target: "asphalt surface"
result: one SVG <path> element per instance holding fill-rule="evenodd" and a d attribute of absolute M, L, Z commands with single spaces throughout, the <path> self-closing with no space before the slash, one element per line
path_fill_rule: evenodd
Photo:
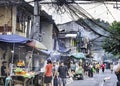
<path fill-rule="evenodd" d="M 102 74 L 101 70 L 99 74 L 94 74 L 94 77 L 91 78 L 87 77 L 84 76 L 84 80 L 74 80 L 68 83 L 66 86 L 116 86 L 117 79 L 114 73 L 110 73 L 112 72 L 109 70 L 105 70 L 104 74 L 103 72 Z"/>

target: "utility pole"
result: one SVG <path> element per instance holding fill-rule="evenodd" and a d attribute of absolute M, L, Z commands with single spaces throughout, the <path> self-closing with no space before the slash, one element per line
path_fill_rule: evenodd
<path fill-rule="evenodd" d="M 40 33 L 40 14 L 39 10 L 40 12 L 39 3 L 40 0 L 34 0 L 34 16 L 33 27 L 31 31 L 31 38 L 39 41 L 40 37 L 39 39 Z"/>
<path fill-rule="evenodd" d="M 82 39 L 80 29 L 77 34 L 77 48 L 78 52 L 81 52 L 81 43 Z"/>

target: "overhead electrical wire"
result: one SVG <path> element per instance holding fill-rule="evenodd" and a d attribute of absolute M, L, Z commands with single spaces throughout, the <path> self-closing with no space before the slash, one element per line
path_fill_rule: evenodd
<path fill-rule="evenodd" d="M 115 17 L 114 17 L 109 9 L 106 5 L 107 4 L 103 3 L 107 10 L 114 20 L 115 21 L 116 21 Z"/>
<path fill-rule="evenodd" d="M 106 11 L 101 12 L 103 13 L 98 13 L 100 14 L 93 16 L 95 17 L 99 17 L 105 13 Z"/>
<path fill-rule="evenodd" d="M 106 28 L 100 25 L 93 20 L 94 18 L 85 10 L 77 4 L 77 7 L 73 6 L 73 4 L 69 4 L 65 3 L 64 5 L 68 7 L 66 8 L 70 8 L 68 9 L 74 11 L 72 15 L 72 17 L 77 16 L 78 18 L 82 18 L 79 16 L 83 16 L 84 18 L 88 18 L 89 20 L 90 21 L 101 28 L 102 29 L 113 34 L 112 32 L 111 32 Z M 95 33 L 99 35 L 102 35 L 94 30 L 93 29 L 92 27 L 91 30 Z M 89 25 L 86 24 L 86 26 L 90 27 L 89 26 Z M 84 22 L 83 20 L 84 24 L 86 23 Z M 104 35 L 103 34 L 103 36 L 104 36 Z"/>
<path fill-rule="evenodd" d="M 93 20 L 95 18 L 91 15 L 85 10 L 81 6 L 78 5 L 79 6 L 79 9 L 78 8 L 74 8 L 77 9 L 78 12 L 82 12 L 82 14 L 84 14 L 83 17 L 88 18 L 90 22 L 90 21 L 101 28 L 100 28 L 112 34 L 115 34 L 113 32 L 109 31 L 108 29 L 99 24 L 96 21 Z M 82 11 L 79 11 L 79 9 L 81 10 L 82 9 Z M 87 14 L 87 15 L 86 14 Z M 89 15 L 89 16 L 88 15 Z M 90 17 L 89 17 L 90 16 Z"/>
<path fill-rule="evenodd" d="M 93 23 L 98 26 L 101 27 L 101 29 L 102 29 L 109 32 L 109 33 L 114 34 L 114 33 L 113 33 L 104 27 L 100 25 L 97 23 L 93 19 L 94 19 L 89 13 L 77 4 L 80 4 L 80 3 L 82 4 L 85 4 L 80 2 L 79 3 L 63 3 L 63 5 L 64 5 L 66 6 L 69 7 L 70 10 L 72 9 L 72 11 L 74 11 L 73 14 L 75 16 L 77 15 L 77 17 L 81 18 L 80 16 L 83 16 L 84 18 L 88 18 L 90 22 L 91 21 Z M 40 1 L 39 4 L 55 4 L 55 5 L 59 5 L 57 1 L 57 4 L 56 4 L 56 2 L 44 2 L 44 1 Z M 90 29 L 95 32 L 96 34 L 103 35 L 93 30 L 93 28 Z M 98 1 L 92 1 L 92 2 L 89 2 L 89 3 L 96 3 L 97 2 L 98 3 Z M 75 4 L 80 7 L 78 8 L 74 6 L 73 6 L 73 4 Z M 87 23 L 87 26 L 89 27 Z M 109 4 L 108 2 L 107 4 Z M 111 3 L 112 5 L 113 3 Z M 118 39 L 117 37 L 116 39 Z M 77 10 L 75 11 L 75 10 Z M 79 0 L 78 0 L 79 1 Z M 88 2 L 87 2 L 88 3 Z M 72 4 L 72 5 L 71 4 Z M 61 5 L 62 6 L 62 5 Z M 109 9 L 108 9 L 109 10 Z M 84 22 L 85 23 L 85 22 Z M 103 36 L 104 36 L 104 35 Z"/>
<path fill-rule="evenodd" d="M 101 3 L 100 4 L 87 9 L 85 10 L 89 10 L 94 9 L 104 4 Z"/>
<path fill-rule="evenodd" d="M 78 24 L 79 24 L 85 28 L 87 28 L 85 26 L 87 26 L 92 31 L 96 34 L 100 36 L 105 36 L 95 31 L 94 29 L 89 26 L 86 22 L 84 22 L 83 18 L 82 21 L 78 21 Z M 70 6 L 67 6 L 72 12 L 74 14 L 74 16 L 77 16 L 78 18 L 81 18 L 79 17 L 79 14 L 76 13 L 76 11 L 74 10 L 74 8 L 72 8 Z M 80 13 L 80 15 L 84 15 L 85 16 L 83 13 L 82 14 Z M 84 26 L 84 25 L 86 25 Z"/>
<path fill-rule="evenodd" d="M 69 3 L 68 1 L 70 0 L 67 1 L 68 2 L 68 4 L 83 4 L 84 5 L 85 4 L 103 3 L 104 2 L 105 4 L 113 5 L 116 4 L 115 1 L 112 2 L 108 2 L 108 1 L 104 0 L 101 1 L 99 0 L 97 1 L 97 0 L 91 0 L 90 2 L 89 0 L 74 0 L 74 2 L 71 2 Z M 57 0 L 50 0 L 50 1 L 46 1 L 46 0 L 38 0 L 39 1 L 39 4 L 56 4 L 56 2 Z M 26 1 L 27 3 L 32 3 L 35 2 L 35 0 L 31 0 L 31 1 Z M 117 3 L 119 5 L 120 3 Z M 65 0 L 66 1 L 66 0 Z M 118 2 L 118 1 L 117 1 Z"/>
<path fill-rule="evenodd" d="M 88 12 L 84 13 L 79 10 L 80 8 L 79 9 L 74 7 L 75 6 L 70 5 L 68 6 L 71 11 L 71 8 L 73 12 L 77 17 L 81 18 L 78 16 L 81 15 L 84 17 L 89 19 L 89 22 L 90 21 L 96 25 L 100 27 L 102 27 L 100 28 L 110 33 L 115 35 L 115 37 L 112 37 L 116 39 L 116 40 L 120 40 L 119 37 L 116 37 L 115 33 L 114 33 L 110 31 L 106 28 L 100 25 L 94 21 L 92 20 L 95 18 L 91 19 L 90 20 L 90 16 L 89 18 L 86 14 Z M 94 28 L 90 28 L 91 30 L 92 31 L 97 34 L 100 35 L 104 36 L 105 37 L 109 37 L 104 35 L 103 35 L 99 33 L 94 30 L 92 29 Z M 82 21 L 87 25 L 85 26 L 89 27 L 89 26 L 86 22 Z M 81 8 L 82 9 L 83 11 L 83 8 Z M 84 11 L 85 11 L 86 10 L 84 10 Z M 89 15 L 90 15 L 90 14 L 89 13 Z"/>

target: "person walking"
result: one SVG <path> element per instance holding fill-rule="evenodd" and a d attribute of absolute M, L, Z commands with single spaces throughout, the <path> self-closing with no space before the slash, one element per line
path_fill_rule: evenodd
<path fill-rule="evenodd" d="M 111 73 L 113 73 L 113 63 L 111 63 L 110 66 Z"/>
<path fill-rule="evenodd" d="M 84 66 L 84 72 L 87 77 L 88 77 L 89 68 L 89 64 L 87 63 L 85 63 Z"/>
<path fill-rule="evenodd" d="M 75 62 L 71 61 L 70 68 L 70 70 L 73 77 L 74 75 L 76 70 L 76 66 Z"/>
<path fill-rule="evenodd" d="M 99 73 L 100 65 L 98 62 L 95 67 L 96 69 L 96 73 Z"/>
<path fill-rule="evenodd" d="M 75 72 L 76 68 L 75 62 L 71 62 L 70 66 L 71 72 Z"/>
<path fill-rule="evenodd" d="M 65 86 L 66 84 L 66 79 L 68 71 L 68 70 L 67 66 L 64 65 L 64 61 L 63 63 L 62 61 L 58 69 L 59 77 L 59 86 Z"/>
<path fill-rule="evenodd" d="M 58 71 L 59 63 L 58 62 L 54 62 L 53 65 L 53 86 L 58 86 Z"/>
<path fill-rule="evenodd" d="M 47 60 L 47 64 L 45 70 L 44 85 L 44 86 L 49 85 L 47 86 L 52 86 L 52 68 L 53 66 L 51 60 Z"/>
<path fill-rule="evenodd" d="M 102 70 L 103 74 L 105 70 L 105 65 L 104 62 L 101 66 Z"/>
<path fill-rule="evenodd" d="M 6 63 L 8 62 L 4 61 L 2 62 L 1 71 L 1 76 L 2 76 L 6 77 L 3 79 L 4 85 L 5 83 L 5 82 L 7 75 L 8 71 L 7 73 Z"/>
<path fill-rule="evenodd" d="M 74 78 L 78 79 L 79 81 L 79 79 L 83 80 L 83 74 L 84 70 L 82 66 L 82 65 L 79 64 L 77 70 L 75 72 Z"/>
<path fill-rule="evenodd" d="M 92 64 L 90 64 L 88 70 L 88 75 L 89 77 L 93 77 L 93 70 L 94 68 Z"/>
<path fill-rule="evenodd" d="M 118 79 L 117 83 L 117 86 L 120 86 L 120 64 L 115 71 L 116 77 L 117 75 L 117 81 Z"/>

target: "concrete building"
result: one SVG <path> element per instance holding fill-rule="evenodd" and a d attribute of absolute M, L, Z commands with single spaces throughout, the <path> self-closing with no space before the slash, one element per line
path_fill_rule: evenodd
<path fill-rule="evenodd" d="M 80 45 L 80 51 L 80 52 L 87 53 L 88 53 L 87 50 L 88 52 L 87 48 L 89 48 L 87 46 L 89 41 L 85 35 L 84 32 L 85 32 L 83 28 L 84 27 L 82 27 L 79 25 L 74 21 L 71 22 L 70 22 L 63 24 L 59 24 L 58 27 L 60 32 L 59 35 L 59 39 L 63 40 L 65 44 L 66 47 L 70 49 L 71 49 L 71 53 L 79 52 L 78 51 L 78 46 Z M 81 33 L 80 36 L 80 38 L 78 38 L 79 31 Z M 79 44 L 78 45 L 78 40 L 80 40 L 80 44 Z"/>
<path fill-rule="evenodd" d="M 0 34 L 15 34 L 29 38 L 31 37 L 33 22 L 33 7 L 27 3 L 23 0 L 0 0 L 0 16 L 1 14 L 0 19 L 1 17 L 0 22 Z M 45 11 L 41 11 L 40 14 L 40 30 L 39 41 L 46 46 L 48 50 L 54 50 L 52 49 L 56 46 L 54 46 L 54 41 L 57 37 L 57 35 L 53 35 L 53 34 L 57 34 L 58 32 L 58 30 L 55 23 L 54 24 L 54 19 L 53 21 L 52 16 L 48 15 Z M 8 47 L 1 48 L 0 46 L 0 65 L 3 58 L 4 56 L 5 58 L 4 60 L 8 61 L 10 59 L 11 55 L 11 49 Z M 23 57 L 21 58 L 25 57 L 26 53 L 24 52 L 26 52 L 24 48 L 19 49 L 21 50 L 17 49 L 18 50 L 14 53 L 18 55 L 15 57 Z"/>
<path fill-rule="evenodd" d="M 80 49 L 80 52 L 86 53 L 87 57 L 91 57 L 91 56 L 95 58 L 93 59 L 100 60 L 98 61 L 102 60 L 103 57 L 105 53 L 103 49 L 102 48 L 102 42 L 104 38 L 105 37 L 102 37 L 98 35 L 97 35 L 88 28 L 90 27 L 87 27 L 82 24 L 85 28 L 82 27 L 81 24 L 80 24 L 76 21 L 73 21 L 63 24 L 58 25 L 59 30 L 61 31 L 59 35 L 60 39 L 63 40 L 67 48 L 71 48 L 72 53 L 73 52 L 77 52 L 77 51 L 80 46 L 81 51 Z M 87 24 L 90 25 L 91 25 L 91 27 L 95 29 L 93 30 L 103 35 L 107 35 L 109 33 L 107 32 L 96 25 L 91 23 L 91 22 L 88 21 Z M 76 37 L 78 36 L 74 37 L 73 36 L 75 33 L 76 34 L 78 35 L 78 32 L 80 32 L 80 40 Z M 108 27 L 109 25 L 103 22 L 99 22 L 101 21 L 98 22 L 104 26 Z M 70 36 L 72 37 L 67 38 L 69 37 L 66 37 L 67 34 L 73 34 L 73 35 Z M 80 44 L 82 45 L 78 46 L 77 45 L 77 41 L 81 41 Z M 72 44 L 74 43 L 75 45 L 73 46 Z M 74 32 L 74 34 L 73 33 L 71 32 Z"/>
<path fill-rule="evenodd" d="M 1 14 L 0 19 L 1 17 L 0 24 L 0 33 L 3 34 L 11 34 L 11 33 L 30 38 L 32 36 L 30 36 L 32 32 L 33 22 L 33 6 L 30 5 L 23 0 L 11 0 L 13 1 L 5 0 L 7 1 L 1 0 L 0 3 L 0 12 L 1 10 L 0 16 Z M 53 19 L 52 20 L 52 16 L 48 15 L 45 11 L 40 11 L 40 32 L 39 41 L 41 41 L 49 50 L 53 50 L 54 45 L 53 47 L 54 42 L 53 44 L 54 39 L 52 39 L 53 31 L 59 31 L 57 30 L 53 30 L 58 28 L 56 26 Z"/>

